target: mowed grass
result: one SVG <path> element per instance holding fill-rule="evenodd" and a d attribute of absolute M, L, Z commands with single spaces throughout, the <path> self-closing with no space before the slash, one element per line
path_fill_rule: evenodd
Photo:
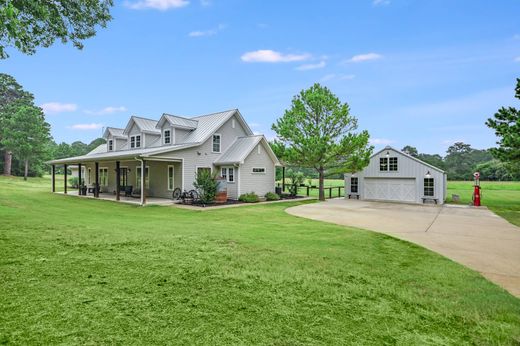
<path fill-rule="evenodd" d="M 289 216 L 283 209 L 296 203 L 267 204 L 202 212 L 166 207 L 143 207 L 49 193 L 49 180 L 0 177 L 0 343 L 25 345 L 30 344 L 265 344 L 288 345 L 316 344 L 517 345 L 520 341 L 520 301 L 473 271 L 417 246 L 379 234 Z"/>
<path fill-rule="evenodd" d="M 486 206 L 494 212 L 507 220 L 513 224 L 520 226 L 520 182 L 495 182 L 483 181 L 481 184 L 481 201 L 482 205 Z M 468 204 L 472 201 L 473 187 L 473 182 L 467 181 L 450 181 L 448 184 L 448 203 L 456 203 L 452 201 L 452 195 L 455 194 L 459 195 L 461 200 L 458 204 Z"/>

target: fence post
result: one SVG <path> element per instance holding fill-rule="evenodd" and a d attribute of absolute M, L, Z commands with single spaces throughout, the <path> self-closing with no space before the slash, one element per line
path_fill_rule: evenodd
<path fill-rule="evenodd" d="M 309 191 L 310 187 L 309 186 L 305 187 L 307 188 L 307 192 L 306 193 L 307 197 L 309 197 Z"/>
<path fill-rule="evenodd" d="M 330 187 L 329 190 L 329 199 L 332 198 L 332 187 Z"/>
<path fill-rule="evenodd" d="M 341 197 L 341 186 L 339 186 L 338 189 L 338 197 Z"/>

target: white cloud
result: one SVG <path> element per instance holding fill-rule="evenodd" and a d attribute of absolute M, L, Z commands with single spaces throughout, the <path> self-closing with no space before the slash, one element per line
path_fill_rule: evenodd
<path fill-rule="evenodd" d="M 123 106 L 116 107 L 112 106 L 109 106 L 97 111 L 87 110 L 85 110 L 84 113 L 94 115 L 99 115 L 112 114 L 118 112 L 123 112 L 127 111 L 127 108 Z"/>
<path fill-rule="evenodd" d="M 210 6 L 212 5 L 212 1 L 210 0 L 200 0 L 200 2 L 201 6 L 205 7 Z"/>
<path fill-rule="evenodd" d="M 322 77 L 321 81 L 326 82 L 324 81 L 337 80 L 351 80 L 355 78 L 355 75 L 351 74 L 328 74 L 323 77 Z"/>
<path fill-rule="evenodd" d="M 270 63 L 291 62 L 302 61 L 306 60 L 310 58 L 310 54 L 284 54 L 276 51 L 270 50 L 258 50 L 256 51 L 246 52 L 241 56 L 241 60 L 245 62 L 261 62 Z"/>
<path fill-rule="evenodd" d="M 297 70 L 304 71 L 316 69 L 320 69 L 325 67 L 326 66 L 326 62 L 322 60 L 318 63 L 314 64 L 304 64 L 299 66 L 295 68 Z"/>
<path fill-rule="evenodd" d="M 225 28 L 225 24 L 221 24 L 216 28 L 204 31 L 193 31 L 188 34 L 189 37 L 197 37 L 212 36 L 217 34 L 217 33 Z"/>
<path fill-rule="evenodd" d="M 163 11 L 173 8 L 179 8 L 187 6 L 190 2 L 186 0 L 140 0 L 135 2 L 126 2 L 126 6 L 132 9 L 155 9 Z"/>
<path fill-rule="evenodd" d="M 519 56 L 515 58 L 514 61 L 516 62 L 520 62 L 520 56 Z"/>
<path fill-rule="evenodd" d="M 390 0 L 373 0 L 372 3 L 373 6 L 385 6 L 390 4 Z"/>
<path fill-rule="evenodd" d="M 44 113 L 48 114 L 66 112 L 72 112 L 77 110 L 77 105 L 72 103 L 48 102 L 50 103 L 45 103 L 40 106 L 43 109 Z"/>
<path fill-rule="evenodd" d="M 103 124 L 95 123 L 92 123 L 88 124 L 75 124 L 68 127 L 75 130 L 94 130 L 99 129 L 103 127 Z"/>
<path fill-rule="evenodd" d="M 388 145 L 396 142 L 393 140 L 388 139 L 384 138 L 372 138 L 369 140 L 370 144 L 375 145 Z"/>
<path fill-rule="evenodd" d="M 250 128 L 257 128 L 261 126 L 259 123 L 256 123 L 252 122 L 254 123 L 249 123 Z"/>
<path fill-rule="evenodd" d="M 375 53 L 369 53 L 365 54 L 362 54 L 353 56 L 352 58 L 346 61 L 346 62 L 355 63 L 370 61 L 378 60 L 382 58 L 383 58 L 383 56 L 379 54 Z"/>

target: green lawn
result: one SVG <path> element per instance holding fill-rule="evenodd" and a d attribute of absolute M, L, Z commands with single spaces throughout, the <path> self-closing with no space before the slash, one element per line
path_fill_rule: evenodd
<path fill-rule="evenodd" d="M 297 203 L 259 205 L 202 212 L 166 207 L 140 207 L 105 201 L 50 194 L 48 179 L 31 179 L 28 183 L 16 178 L 0 178 L 0 343 L 9 344 L 266 344 L 289 345 L 315 344 L 516 345 L 520 342 L 520 301 L 471 270 L 417 246 L 379 234 L 294 217 L 284 213 L 284 208 Z"/>
<path fill-rule="evenodd" d="M 491 182 L 483 181 L 481 184 L 481 193 L 482 205 L 486 206 L 494 212 L 516 225 L 520 227 L 520 182 Z M 452 198 L 452 194 L 458 194 L 461 198 L 460 204 L 468 204 L 472 201 L 473 187 L 473 182 L 465 181 L 450 181 L 448 184 L 448 203 L 453 203 Z"/>

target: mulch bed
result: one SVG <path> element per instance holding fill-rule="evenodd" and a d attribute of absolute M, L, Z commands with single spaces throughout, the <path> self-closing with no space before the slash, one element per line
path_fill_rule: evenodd
<path fill-rule="evenodd" d="M 256 204 L 265 202 L 267 201 L 262 201 L 255 203 L 250 203 L 244 202 L 237 200 L 228 199 L 225 203 L 215 203 L 203 204 L 199 202 L 195 202 L 190 204 L 184 204 L 203 208 L 214 207 L 229 205 L 242 204 Z M 304 196 L 298 196 L 282 195 L 280 200 L 292 200 L 297 199 L 304 198 Z"/>

